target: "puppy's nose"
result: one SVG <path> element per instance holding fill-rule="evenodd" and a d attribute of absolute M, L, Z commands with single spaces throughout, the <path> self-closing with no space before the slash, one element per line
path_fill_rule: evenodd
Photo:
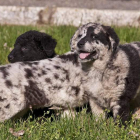
<path fill-rule="evenodd" d="M 8 58 L 9 61 L 13 60 L 15 58 L 11 55 L 9 55 Z"/>
<path fill-rule="evenodd" d="M 85 42 L 81 41 L 79 42 L 78 43 L 78 47 L 81 48 L 84 46 Z"/>

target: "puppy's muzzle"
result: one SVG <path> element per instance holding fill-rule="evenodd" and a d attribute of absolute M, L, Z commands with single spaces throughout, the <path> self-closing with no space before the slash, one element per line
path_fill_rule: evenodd
<path fill-rule="evenodd" d="M 84 39 L 83 39 L 79 41 L 77 45 L 79 49 L 80 48 L 83 48 L 85 44 L 87 41 Z"/>
<path fill-rule="evenodd" d="M 14 58 L 14 56 L 12 55 L 8 55 L 8 58 L 9 62 L 12 62 Z"/>

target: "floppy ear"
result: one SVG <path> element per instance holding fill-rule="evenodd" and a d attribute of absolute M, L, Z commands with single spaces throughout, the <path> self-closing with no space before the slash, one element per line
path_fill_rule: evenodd
<path fill-rule="evenodd" d="M 41 38 L 41 45 L 43 48 L 43 49 L 47 55 L 49 57 L 51 57 L 54 53 L 55 55 L 55 48 L 57 43 L 55 39 L 54 39 L 50 36 L 49 35 L 47 36 L 48 35 L 44 36 Z"/>
<path fill-rule="evenodd" d="M 111 45 L 112 50 L 115 50 L 117 47 L 119 43 L 119 38 L 115 31 L 114 30 L 114 29 L 109 26 L 103 26 L 103 27 L 106 32 L 106 33 L 109 38 Z"/>

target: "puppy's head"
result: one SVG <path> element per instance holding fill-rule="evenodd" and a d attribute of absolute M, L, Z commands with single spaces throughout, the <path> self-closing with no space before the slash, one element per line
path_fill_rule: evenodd
<path fill-rule="evenodd" d="M 71 51 L 75 51 L 79 54 L 79 58 L 81 62 L 85 62 L 94 61 L 98 59 L 103 59 L 103 57 L 110 51 L 111 53 L 114 49 L 115 50 L 119 43 L 119 39 L 117 35 L 114 30 L 110 27 L 108 26 L 104 26 L 100 24 L 94 23 L 89 23 L 79 27 L 79 28 L 75 33 L 71 40 L 70 44 L 71 48 Z"/>
<path fill-rule="evenodd" d="M 8 56 L 8 58 L 9 62 L 13 63 L 15 62 L 28 61 L 32 61 L 39 60 L 47 58 L 51 58 L 55 56 L 55 50 L 54 50 L 56 46 L 56 41 L 50 36 L 44 33 L 43 33 L 36 31 L 28 31 L 18 37 L 14 45 L 14 49 L 12 50 Z"/>

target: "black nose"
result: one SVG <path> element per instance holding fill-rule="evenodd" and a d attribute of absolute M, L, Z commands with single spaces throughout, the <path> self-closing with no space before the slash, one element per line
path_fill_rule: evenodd
<path fill-rule="evenodd" d="M 84 46 L 86 42 L 86 38 L 84 38 L 80 40 L 77 45 L 78 45 L 79 48 L 85 47 Z"/>
<path fill-rule="evenodd" d="M 78 47 L 81 48 L 83 47 L 85 43 L 83 41 L 79 41 L 81 42 L 78 42 Z"/>
<path fill-rule="evenodd" d="M 9 61 L 14 59 L 15 58 L 11 55 L 9 55 L 8 58 Z"/>

